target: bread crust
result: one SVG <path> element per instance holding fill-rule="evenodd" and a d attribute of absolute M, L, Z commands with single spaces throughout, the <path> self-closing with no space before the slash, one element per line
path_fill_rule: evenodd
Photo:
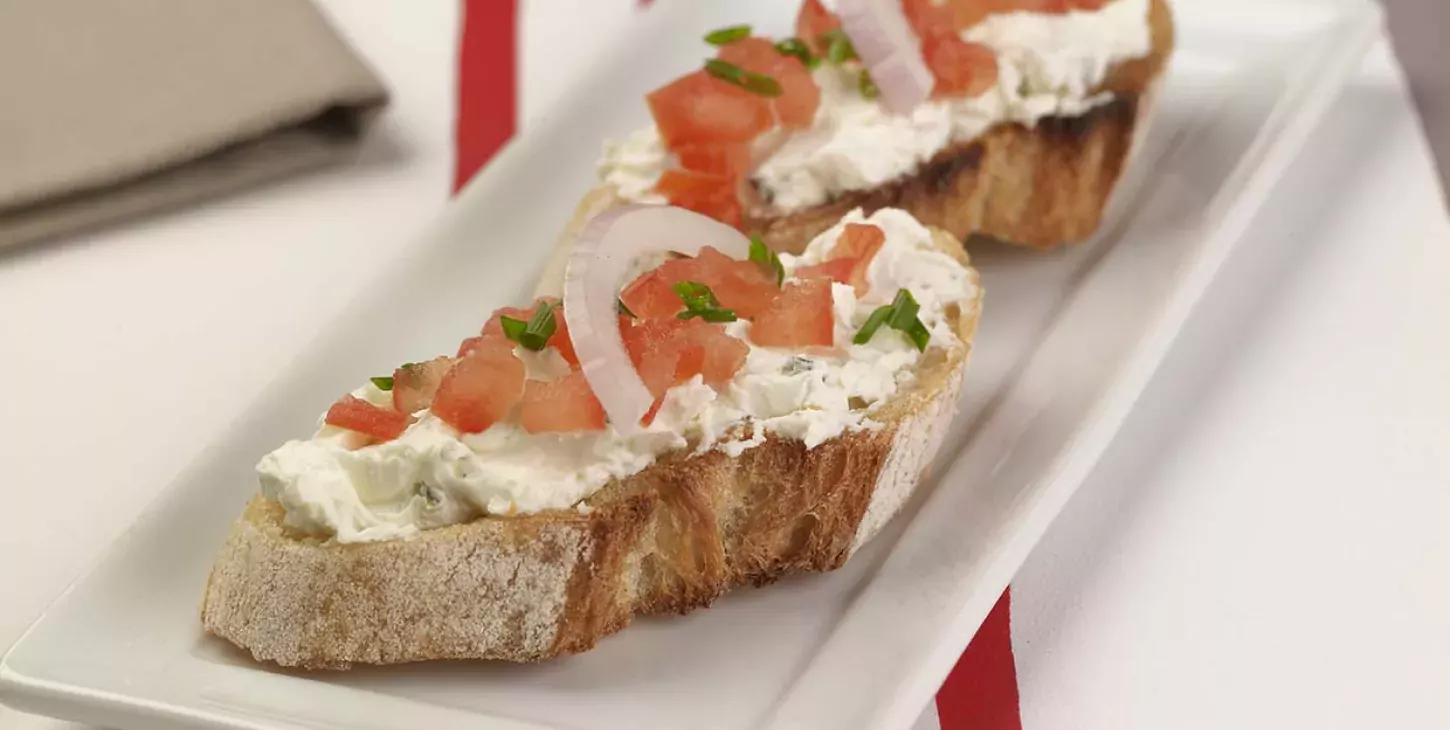
<path fill-rule="evenodd" d="M 905 209 L 926 225 L 946 230 L 962 241 L 974 233 L 1041 250 L 1084 241 L 1098 228 L 1109 199 L 1128 163 L 1152 111 L 1156 87 L 1174 47 L 1173 21 L 1166 0 L 1153 0 L 1150 8 L 1151 54 L 1114 66 L 1096 92 L 1112 92 L 1114 100 L 1078 117 L 1047 117 L 1031 128 L 1019 123 L 997 125 L 979 137 L 944 148 L 915 173 L 869 190 L 848 192 L 827 203 L 785 214 L 757 198 L 747 202 L 744 229 L 777 250 L 796 253 L 853 208 L 863 208 L 868 215 L 883 206 Z"/>
<path fill-rule="evenodd" d="M 258 660 L 307 669 L 344 669 L 354 665 L 470 658 L 534 661 L 587 650 L 640 615 L 688 612 L 708 605 L 734 586 L 767 584 L 791 573 L 836 570 L 902 506 L 934 456 L 955 411 L 980 312 L 980 283 L 971 271 L 978 298 L 949 312 L 962 344 L 928 350 L 911 384 L 874 414 L 879 428 L 850 431 L 810 449 L 798 440 L 768 434 L 764 443 L 732 459 L 720 451 L 671 453 L 634 476 L 615 482 L 586 500 L 588 514 L 572 509 L 515 517 L 488 517 L 392 541 L 345 544 L 298 534 L 283 525 L 284 508 L 262 495 L 254 496 L 224 542 L 210 573 L 201 607 L 203 629 L 249 651 Z M 967 266 L 967 256 L 946 233 L 935 232 L 935 244 Z"/>

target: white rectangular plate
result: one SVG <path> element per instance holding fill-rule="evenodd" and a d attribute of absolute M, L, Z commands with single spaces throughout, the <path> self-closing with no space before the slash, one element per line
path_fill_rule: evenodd
<path fill-rule="evenodd" d="M 773 32 L 787 29 L 790 2 L 751 0 L 739 3 L 668 3 L 615 45 L 540 129 L 513 144 L 469 187 L 411 256 L 296 360 L 241 420 L 154 503 L 93 570 L 56 602 L 0 663 L 0 697 L 22 709 L 122 728 L 720 728 L 904 728 L 917 716 L 1021 562 L 1106 446 L 1197 300 L 1292 155 L 1379 29 L 1379 10 L 1371 2 L 1178 2 L 1179 48 L 1161 98 L 1157 123 L 1117 201 L 1119 214 L 1091 244 L 1044 255 L 992 247 L 972 251 L 987 287 L 987 307 L 961 412 L 933 480 L 888 531 L 838 573 L 787 580 L 767 590 L 743 590 L 688 618 L 642 620 L 586 655 L 530 666 L 461 661 L 303 676 L 275 671 L 200 633 L 196 607 L 214 551 L 255 485 L 252 469 L 257 458 L 287 438 L 308 431 L 321 407 L 363 378 L 422 353 L 447 350 L 495 307 L 521 298 L 580 194 L 590 187 L 602 137 L 622 134 L 647 121 L 640 95 L 700 60 L 702 31 L 748 19 Z"/>

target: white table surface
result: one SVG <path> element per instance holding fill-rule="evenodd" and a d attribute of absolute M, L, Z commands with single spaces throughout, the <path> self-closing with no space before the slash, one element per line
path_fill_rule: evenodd
<path fill-rule="evenodd" d="M 1450 686 L 1450 556 L 1445 491 L 1450 485 L 1450 286 L 1450 228 L 1427 149 L 1390 53 L 1380 46 L 1296 163 L 1108 456 L 1014 583 L 1014 632 L 1026 728 L 1450 727 L 1443 687 Z M 454 47 L 437 30 L 457 26 L 452 3 L 327 3 L 337 22 L 395 90 L 394 108 L 359 164 L 57 245 L 0 256 L 0 378 L 10 386 L 0 412 L 0 647 L 5 647 L 127 526 L 148 501 L 268 383 L 268 379 L 443 208 L 450 178 Z M 0 709 L 0 728 L 77 727 Z M 540 93 L 526 83 L 525 117 L 544 115 L 556 79 Z"/>

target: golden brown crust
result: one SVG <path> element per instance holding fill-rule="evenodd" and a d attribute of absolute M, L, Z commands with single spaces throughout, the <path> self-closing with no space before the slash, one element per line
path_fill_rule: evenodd
<path fill-rule="evenodd" d="M 808 450 L 801 441 L 769 435 L 763 444 L 732 458 L 720 452 L 674 454 L 588 498 L 589 514 L 564 510 L 523 517 L 487 518 L 423 533 L 411 539 L 345 545 L 294 534 L 283 526 L 284 509 L 272 500 L 256 496 L 228 535 L 208 579 L 201 612 L 204 629 L 250 651 L 258 659 L 293 667 L 327 669 L 450 658 L 483 658 L 530 661 L 587 650 L 638 615 L 685 612 L 708 605 L 733 586 L 767 584 L 788 573 L 837 569 L 892 516 L 915 486 L 953 416 L 980 311 L 979 299 L 952 313 L 962 345 L 929 350 L 912 385 L 874 414 L 881 428 L 848 432 Z M 967 265 L 966 254 L 940 231 L 935 243 Z"/>
<path fill-rule="evenodd" d="M 1086 240 L 1098 227 L 1109 198 L 1130 159 L 1135 135 L 1151 110 L 1154 85 L 1163 72 L 1174 46 L 1172 17 L 1165 0 L 1153 0 L 1149 16 L 1154 49 L 1149 56 L 1115 65 L 1098 91 L 1113 92 L 1115 100 L 1080 117 L 1049 117 L 1031 128 L 1018 124 L 998 125 L 976 139 L 946 147 L 915 174 L 869 190 L 846 193 L 835 200 L 785 215 L 762 203 L 748 207 L 744 228 L 778 250 L 796 252 L 854 208 L 863 208 L 867 214 L 884 207 L 903 208 L 928 225 L 948 231 L 962 241 L 973 233 L 1039 249 Z"/>

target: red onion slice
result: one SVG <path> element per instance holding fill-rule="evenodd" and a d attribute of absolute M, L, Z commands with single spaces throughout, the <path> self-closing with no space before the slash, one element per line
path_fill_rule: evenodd
<path fill-rule="evenodd" d="M 576 239 L 566 267 L 563 296 L 564 316 L 585 377 L 616 430 L 627 435 L 638 431 L 640 420 L 653 404 L 653 397 L 632 364 L 619 331 L 617 300 L 635 261 L 643 255 L 668 251 L 694 256 L 707 245 L 741 261 L 749 256 L 749 239 L 734 228 L 683 208 L 654 205 L 630 205 L 606 210 L 592 218 Z"/>
<path fill-rule="evenodd" d="M 908 114 L 918 105 L 930 97 L 935 81 L 921 56 L 920 43 L 903 13 L 900 0 L 840 0 L 837 4 L 843 28 L 878 89 L 882 103 L 889 110 L 898 114 Z"/>

